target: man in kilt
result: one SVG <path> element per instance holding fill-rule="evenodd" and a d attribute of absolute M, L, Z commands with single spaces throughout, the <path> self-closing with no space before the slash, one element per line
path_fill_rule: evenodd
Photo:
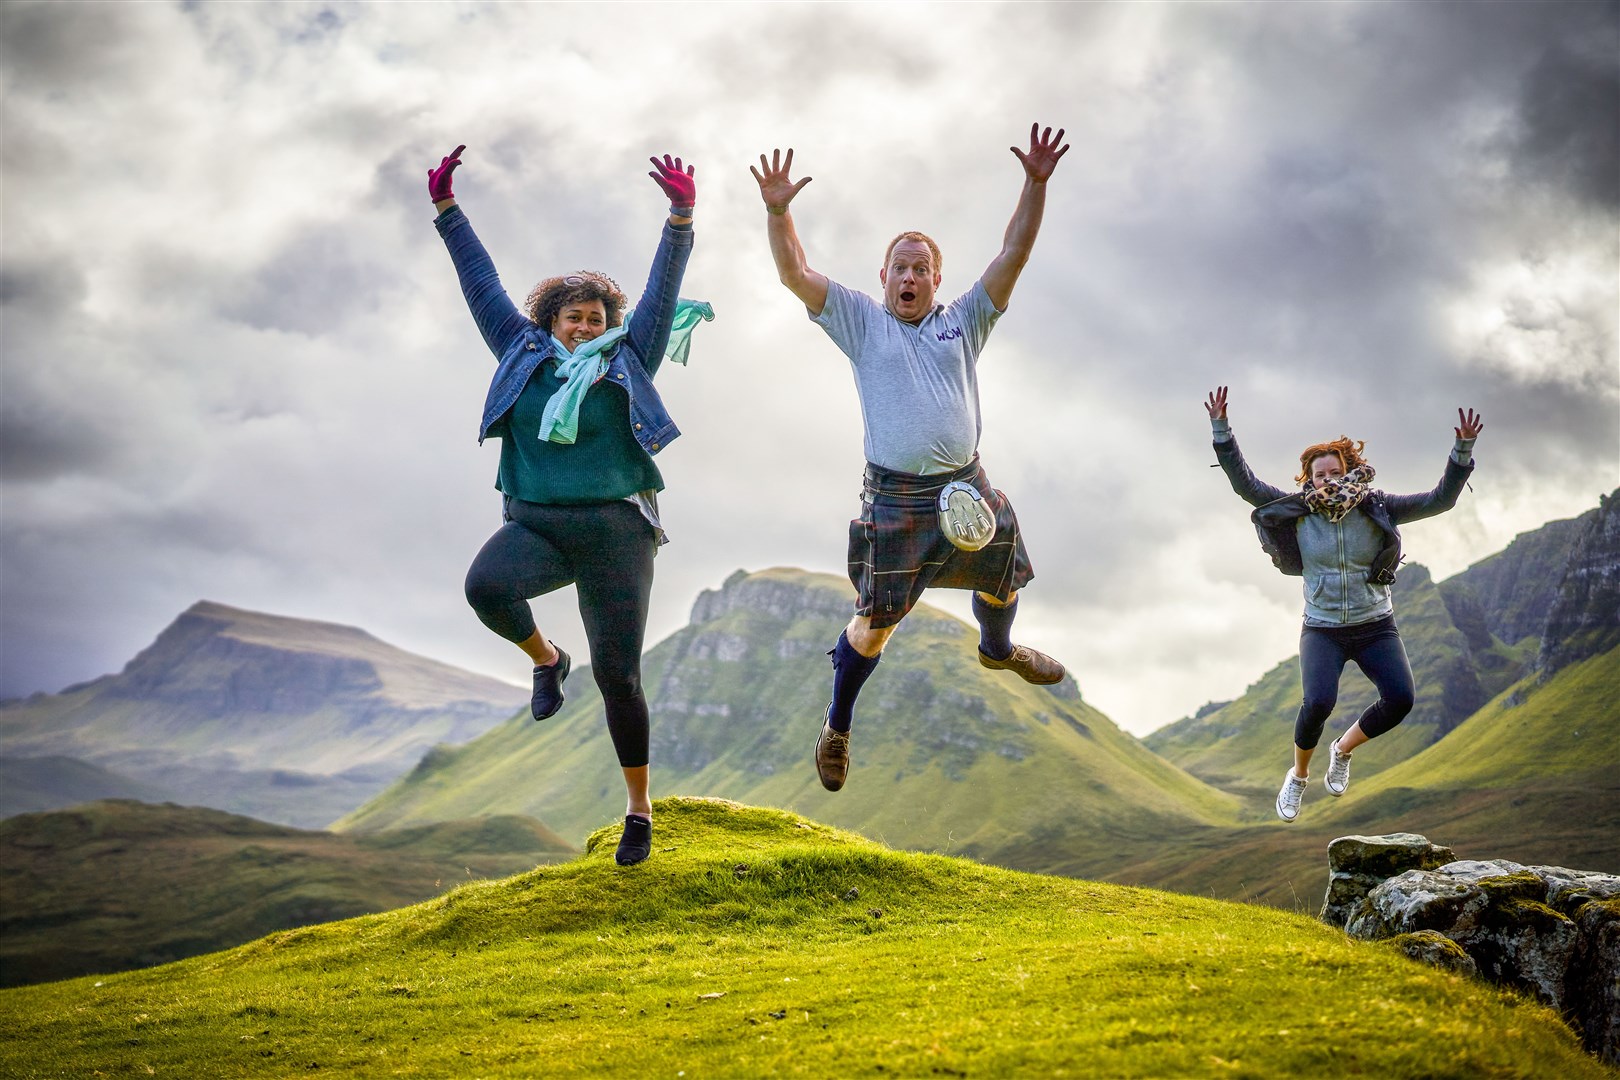
<path fill-rule="evenodd" d="M 818 775 L 828 791 L 842 788 L 849 768 L 849 736 L 855 701 L 894 630 L 928 587 L 974 590 L 973 610 L 980 627 L 979 662 L 987 668 L 1009 670 L 1032 684 L 1056 684 L 1066 672 L 1057 660 L 1009 639 L 1019 591 L 1033 576 L 1013 509 L 1003 494 L 991 486 L 976 452 L 982 427 L 975 364 L 991 329 L 1004 310 L 1040 230 L 1047 181 L 1068 147 L 1059 132 L 1033 125 L 1027 152 L 1011 147 L 1026 176 L 1002 249 L 970 290 L 947 307 L 935 302 L 943 262 L 936 242 L 920 232 L 903 232 L 890 243 L 879 276 L 884 302 L 846 288 L 809 268 L 788 205 L 810 179 L 790 180 L 793 151 L 775 151 L 753 171 L 766 207 L 769 242 L 780 279 L 851 361 L 863 413 L 866 465 L 861 515 L 849 525 L 849 575 L 858 592 L 856 612 L 833 649 L 833 693 L 814 752 Z"/>

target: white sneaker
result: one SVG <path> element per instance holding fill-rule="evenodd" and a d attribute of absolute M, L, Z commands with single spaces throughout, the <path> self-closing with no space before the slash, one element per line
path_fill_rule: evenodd
<path fill-rule="evenodd" d="M 1330 745 L 1330 761 L 1324 777 L 1324 786 L 1328 793 L 1335 797 L 1342 796 L 1348 787 L 1351 758 L 1351 753 L 1340 751 L 1338 740 L 1334 740 Z"/>
<path fill-rule="evenodd" d="M 1278 816 L 1285 822 L 1293 822 L 1298 816 L 1303 795 L 1308 782 L 1307 778 L 1296 777 L 1291 767 L 1285 776 L 1283 784 L 1278 794 L 1275 805 Z"/>

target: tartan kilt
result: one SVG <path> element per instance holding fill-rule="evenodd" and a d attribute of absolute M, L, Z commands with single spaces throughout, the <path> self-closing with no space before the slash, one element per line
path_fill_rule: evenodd
<path fill-rule="evenodd" d="M 930 587 L 981 591 L 1003 601 L 1033 578 L 1033 572 L 1012 505 L 1001 491 L 992 488 L 976 454 L 972 462 L 954 473 L 921 476 L 889 470 L 867 463 L 860 516 L 849 523 L 848 575 L 858 594 L 855 615 L 869 616 L 874 630 L 898 624 Z M 996 517 L 997 531 L 993 542 L 977 552 L 965 551 L 953 546 L 939 528 L 936 500 L 941 488 L 960 479 L 976 487 Z"/>

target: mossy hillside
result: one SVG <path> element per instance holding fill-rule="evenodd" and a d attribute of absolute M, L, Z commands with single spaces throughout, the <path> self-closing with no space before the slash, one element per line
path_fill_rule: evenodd
<path fill-rule="evenodd" d="M 1499 696 L 1436 744 L 1372 777 L 1362 776 L 1363 751 L 1356 754 L 1350 791 L 1339 800 L 1326 796 L 1317 770 L 1296 823 L 1269 822 L 1242 829 L 1199 828 L 1170 836 L 1145 858 L 1124 863 L 1110 878 L 1220 897 L 1254 899 L 1302 911 L 1316 911 L 1326 886 L 1327 868 L 1322 854 L 1328 841 L 1339 835 L 1417 832 L 1454 849 L 1460 859 L 1506 858 L 1518 862 L 1614 872 L 1620 869 L 1620 713 L 1613 701 L 1620 682 L 1620 647 L 1559 671 L 1543 684 L 1532 675 Z"/>
<path fill-rule="evenodd" d="M 152 965 L 236 945 L 273 931 L 403 906 L 435 896 L 471 877 L 499 877 L 575 855 L 575 850 L 535 820 L 506 817 L 352 836 L 297 830 L 201 808 L 105 800 L 61 811 L 22 815 L 0 823 L 0 984 L 9 985 Z"/>
<path fill-rule="evenodd" d="M 1583 773 L 1599 766 L 1612 773 L 1620 763 L 1620 646 L 1561 670 L 1543 684 L 1533 674 L 1503 692 L 1436 746 L 1369 779 L 1367 792 L 1388 791 L 1403 787 L 1435 789 L 1471 789 L 1532 783 L 1562 774 Z M 1620 775 L 1616 775 L 1596 793 L 1620 791 Z"/>
<path fill-rule="evenodd" d="M 918 609 L 895 636 L 858 705 L 850 783 L 835 795 L 820 788 L 810 757 L 831 682 L 825 651 L 847 617 L 849 586 L 838 579 L 787 569 L 734 577 L 720 593 L 700 598 L 693 624 L 651 649 L 643 663 L 653 713 L 654 791 L 671 789 L 787 807 L 905 848 L 964 853 L 1026 869 L 1099 874 L 1118 862 L 1119 850 L 1202 824 L 1235 822 L 1236 800 L 1201 783 L 1158 757 L 1082 701 L 1071 683 L 1042 689 L 976 663 L 976 633 L 958 619 L 926 606 Z M 570 700 L 561 713 L 540 725 L 518 718 L 466 746 L 441 752 L 337 827 L 356 829 L 500 812 L 540 815 L 567 836 L 580 836 L 622 813 L 622 785 L 589 673 L 581 669 L 567 683 Z"/>
<path fill-rule="evenodd" d="M 1413 710 L 1400 726 L 1378 739 L 1376 749 L 1357 758 L 1358 779 L 1369 777 L 1432 746 L 1498 692 L 1526 672 L 1531 655 L 1527 649 L 1512 649 L 1493 639 L 1477 649 L 1457 625 L 1425 567 L 1411 564 L 1400 573 L 1395 590 L 1396 615 L 1418 690 Z M 1149 748 L 1210 784 L 1255 800 L 1274 794 L 1290 762 L 1294 720 L 1302 697 L 1297 655 L 1277 665 L 1236 700 L 1202 717 L 1185 719 L 1155 731 L 1143 740 Z M 1353 663 L 1341 674 L 1339 700 L 1324 729 L 1323 746 L 1348 726 L 1378 697 L 1375 688 Z"/>
<path fill-rule="evenodd" d="M 158 969 L 0 992 L 0 1073 L 21 1078 L 94 1075 L 337 1076 L 874 1076 L 899 1075 L 1240 1076 L 1318 1075 L 1611 1077 L 1549 1010 L 1511 993 L 1409 961 L 1387 945 L 1357 943 L 1308 919 L 1264 908 L 1014 872 L 941 856 L 908 855 L 791 814 L 715 801 L 664 799 L 656 804 L 660 843 L 649 863 L 626 870 L 610 861 L 617 829 L 604 830 L 582 858 L 499 882 L 479 882 L 405 910 L 275 935 L 244 947 Z"/>

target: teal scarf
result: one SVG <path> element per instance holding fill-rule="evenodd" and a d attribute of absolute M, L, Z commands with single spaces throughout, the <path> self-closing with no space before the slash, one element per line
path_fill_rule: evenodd
<path fill-rule="evenodd" d="M 556 337 L 552 338 L 552 354 L 556 361 L 556 377 L 565 384 L 548 400 L 543 412 L 539 433 L 541 439 L 563 444 L 574 444 L 577 439 L 580 407 L 587 392 L 606 372 L 609 359 L 604 355 L 626 335 L 635 313 L 633 309 L 626 312 L 622 324 L 581 345 L 578 350 L 571 352 Z M 678 299 L 672 328 L 663 359 L 683 365 L 687 363 L 692 333 L 701 322 L 714 320 L 712 305 L 705 302 Z"/>

